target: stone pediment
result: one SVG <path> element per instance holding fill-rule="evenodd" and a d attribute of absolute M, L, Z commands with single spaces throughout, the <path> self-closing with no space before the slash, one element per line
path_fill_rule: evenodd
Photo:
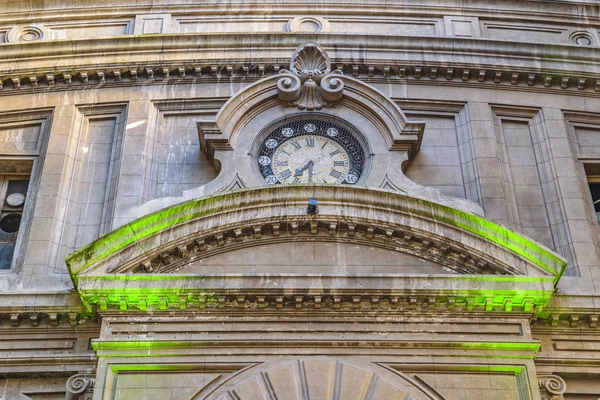
<path fill-rule="evenodd" d="M 484 218 L 423 199 L 384 191 L 344 186 L 279 186 L 238 191 L 185 202 L 146 216 L 120 228 L 89 244 L 67 258 L 70 273 L 82 298 L 88 307 L 102 310 L 114 306 L 126 309 L 131 306 L 140 310 L 165 307 L 180 300 L 200 304 L 220 298 L 224 305 L 230 296 L 266 301 L 271 296 L 284 298 L 283 293 L 311 296 L 338 293 L 341 301 L 347 296 L 386 296 L 397 299 L 408 294 L 427 298 L 457 296 L 464 300 L 471 296 L 492 306 L 510 293 L 526 304 L 544 306 L 567 263 L 561 257 L 540 245 Z M 186 266 L 216 255 L 247 248 L 290 242 L 300 243 L 343 243 L 412 255 L 445 267 L 449 274 L 405 274 L 401 273 L 369 274 L 280 272 L 275 268 L 269 274 L 216 272 L 186 273 Z M 308 198 L 317 198 L 319 212 L 315 215 L 307 215 Z"/>
<path fill-rule="evenodd" d="M 139 217 L 173 204 L 200 197 L 237 189 L 264 186 L 266 177 L 262 176 L 256 164 L 261 141 L 267 132 L 283 120 L 290 121 L 300 118 L 335 121 L 352 127 L 353 136 L 361 138 L 365 161 L 364 174 L 354 183 L 372 188 L 383 187 L 417 197 L 425 197 L 461 210 L 483 215 L 483 210 L 480 205 L 470 200 L 442 195 L 437 188 L 423 186 L 409 179 L 403 172 L 419 151 L 425 127 L 424 121 L 410 120 L 391 98 L 373 86 L 359 79 L 344 74 L 332 64 L 326 52 L 317 43 L 306 43 L 299 46 L 291 57 L 288 69 L 281 69 L 277 75 L 267 76 L 243 88 L 231 97 L 220 109 L 216 116 L 198 122 L 199 145 L 219 171 L 216 178 L 202 186 L 183 191 L 180 197 L 166 197 L 153 199 L 135 209 L 135 214 Z"/>
<path fill-rule="evenodd" d="M 413 158 L 419 150 L 425 125 L 424 121 L 410 121 L 398 106 L 387 96 L 372 86 L 352 77 L 343 74 L 342 70 L 333 70 L 328 56 L 324 50 L 315 43 L 307 43 L 298 47 L 291 58 L 289 70 L 281 70 L 279 74 L 265 78 L 245 88 L 237 93 L 221 108 L 214 121 L 201 122 L 200 141 L 208 156 L 212 158 L 217 150 L 233 150 L 240 131 L 240 127 L 267 107 L 278 103 L 304 111 L 313 111 L 339 106 L 344 99 L 345 104 L 355 109 L 360 109 L 363 117 L 374 120 L 390 151 L 407 151 L 409 160 Z"/>

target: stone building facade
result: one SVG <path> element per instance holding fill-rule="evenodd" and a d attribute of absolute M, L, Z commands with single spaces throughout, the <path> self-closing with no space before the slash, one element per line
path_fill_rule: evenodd
<path fill-rule="evenodd" d="M 0 365 L 1 399 L 188 400 L 278 399 L 593 400 L 600 399 L 600 227 L 600 6 L 596 0 L 447 0 L 222 2 L 218 1 L 0 1 Z"/>

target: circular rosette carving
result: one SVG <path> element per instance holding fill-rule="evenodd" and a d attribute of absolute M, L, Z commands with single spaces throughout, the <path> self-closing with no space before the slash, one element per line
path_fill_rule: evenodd
<path fill-rule="evenodd" d="M 571 34 L 569 38 L 572 43 L 577 45 L 584 46 L 592 46 L 594 43 L 594 39 L 592 35 L 588 32 L 586 31 L 576 31 Z"/>
<path fill-rule="evenodd" d="M 344 87 L 344 83 L 342 79 L 340 73 L 332 73 L 325 76 L 321 81 L 322 97 L 326 103 L 334 103 L 339 102 L 342 98 Z"/>
<path fill-rule="evenodd" d="M 282 74 L 281 78 L 277 82 L 278 94 L 279 100 L 287 102 L 292 102 L 299 97 L 302 86 L 300 79 L 296 76 L 291 74 Z"/>
<path fill-rule="evenodd" d="M 287 26 L 287 30 L 290 32 L 329 32 L 331 29 L 329 21 L 324 18 L 320 17 L 306 16 L 300 17 L 295 17 L 288 21 Z"/>
<path fill-rule="evenodd" d="M 10 43 L 23 43 L 27 42 L 45 40 L 52 39 L 52 36 L 50 30 L 40 25 L 28 25 L 26 26 L 16 26 L 10 29 L 7 33 L 6 39 Z"/>
<path fill-rule="evenodd" d="M 307 16 L 298 16 L 287 22 L 287 30 L 290 32 L 330 32 L 330 26 L 329 21 L 321 17 Z"/>
<path fill-rule="evenodd" d="M 540 389 L 547 392 L 551 396 L 559 396 L 565 393 L 566 389 L 566 384 L 564 380 L 560 377 L 555 375 L 550 375 L 539 379 Z"/>

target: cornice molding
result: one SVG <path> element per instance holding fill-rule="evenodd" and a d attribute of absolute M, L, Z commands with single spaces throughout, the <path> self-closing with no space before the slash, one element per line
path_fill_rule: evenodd
<path fill-rule="evenodd" d="M 588 23 L 600 20 L 596 0 L 500 0 L 491 4 L 486 0 L 475 0 L 468 3 L 452 0 L 432 0 L 328 2 L 299 2 L 295 0 L 279 2 L 275 4 L 257 1 L 242 1 L 223 3 L 214 0 L 200 3 L 171 2 L 167 0 L 153 1 L 137 1 L 130 4 L 117 1 L 105 1 L 100 7 L 97 2 L 87 0 L 72 2 L 75 7 L 69 7 L 67 15 L 65 11 L 65 3 L 48 1 L 44 3 L 44 7 L 34 8 L 31 3 L 23 0 L 19 1 L 3 0 L 0 4 L 4 12 L 2 17 L 12 23 L 21 23 L 66 21 L 83 18 L 132 18 L 141 13 L 171 13 L 180 17 L 191 15 L 268 15 L 275 17 L 284 8 L 286 13 L 281 16 L 298 15 L 305 15 L 309 9 L 313 15 L 334 16 L 391 16 L 441 16 L 440 9 L 446 15 L 456 15 L 463 16 L 468 14 L 490 17 L 501 17 L 513 20 L 520 18 L 527 21 L 550 19 L 556 21 L 573 22 L 573 15 L 581 15 Z"/>
<path fill-rule="evenodd" d="M 129 275 L 122 279 L 118 275 L 104 279 L 97 277 L 81 277 L 79 292 L 89 312 L 104 314 L 124 313 L 212 311 L 256 313 L 280 311 L 287 314 L 304 310 L 342 311 L 360 314 L 378 312 L 405 314 L 460 315 L 476 313 L 494 314 L 498 312 L 520 314 L 536 314 L 543 310 L 553 292 L 551 280 L 536 278 L 411 275 L 410 277 L 389 274 L 381 275 L 327 276 L 312 274 L 265 274 L 256 276 L 224 274 L 220 276 L 160 276 Z"/>
<path fill-rule="evenodd" d="M 388 83 L 472 87 L 578 96 L 600 96 L 600 48 L 586 48 L 563 45 L 518 44 L 510 42 L 477 39 L 430 37 L 397 37 L 368 35 L 279 33 L 255 34 L 203 34 L 156 35 L 41 42 L 2 46 L 3 51 L 0 57 L 0 96 L 73 90 L 154 85 L 245 82 L 250 83 L 279 73 L 289 62 L 289 55 L 298 44 L 308 40 L 317 40 L 324 47 L 332 48 L 332 66 L 341 70 L 348 77 L 358 78 L 367 83 Z M 352 52 L 354 48 L 364 47 L 365 42 L 378 44 L 366 47 L 366 59 L 357 64 Z M 248 54 L 245 44 L 251 42 L 252 53 Z M 123 64 L 123 58 L 130 60 Z"/>
<path fill-rule="evenodd" d="M 35 327 L 40 326 L 40 322 L 45 321 L 41 326 L 49 325 L 55 327 L 69 325 L 74 327 L 84 322 L 87 317 L 83 311 L 83 307 L 80 299 L 74 291 L 48 292 L 33 292 L 24 290 L 24 291 L 5 292 L 0 294 L 0 320 L 9 320 L 12 327 L 19 327 L 23 321 L 28 321 L 30 326 Z"/>
<path fill-rule="evenodd" d="M 558 329 L 568 328 L 574 328 L 579 329 L 587 327 L 595 329 L 599 327 L 600 317 L 600 295 L 592 294 L 566 295 L 568 294 L 556 293 L 548 304 L 546 309 L 538 315 L 540 327 L 545 327 L 554 332 Z"/>
<path fill-rule="evenodd" d="M 92 370 L 96 367 L 98 360 L 94 353 L 83 354 L 81 353 L 65 353 L 59 355 L 55 354 L 42 355 L 38 354 L 30 356 L 18 356 L 12 355 L 9 357 L 0 357 L 0 373 L 4 375 L 9 374 L 17 375 L 22 374 L 27 376 L 36 375 L 52 375 L 70 373 L 76 373 L 83 370 Z"/>
<path fill-rule="evenodd" d="M 258 310 L 268 303 L 277 309 L 290 302 L 300 309 L 305 302 L 331 304 L 334 309 L 345 302 L 360 305 L 364 299 L 377 303 L 382 295 L 392 304 L 404 297 L 409 304 L 443 303 L 452 308 L 456 302 L 464 304 L 466 310 L 473 310 L 476 304 L 490 312 L 499 307 L 511 312 L 517 305 L 525 312 L 543 308 L 549 299 L 566 263 L 562 258 L 525 238 L 481 217 L 422 199 L 385 191 L 357 187 L 309 185 L 268 187 L 227 193 L 178 204 L 128 224 L 81 249 L 67 258 L 68 268 L 88 311 L 129 310 L 145 311 L 149 309 L 167 310 L 174 306 L 184 310 L 190 306 L 204 308 L 210 303 L 221 309 L 233 299 L 245 309 L 246 297 L 250 295 Z M 395 275 L 281 274 L 275 271 L 271 274 L 185 274 L 185 265 L 208 254 L 217 253 L 241 246 L 255 246 L 279 240 L 286 236 L 314 241 L 348 241 L 359 244 L 385 246 L 387 242 L 398 251 L 403 251 L 444 262 L 444 257 L 448 257 L 447 265 L 460 266 L 467 275 Z M 317 216 L 306 216 L 306 202 L 309 197 L 318 198 L 320 211 Z M 486 268 L 505 276 L 486 275 Z"/>

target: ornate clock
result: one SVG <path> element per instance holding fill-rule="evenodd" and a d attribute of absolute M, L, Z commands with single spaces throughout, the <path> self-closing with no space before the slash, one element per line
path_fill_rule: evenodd
<path fill-rule="evenodd" d="M 259 171 L 268 184 L 298 184 L 315 183 L 338 184 L 356 184 L 360 179 L 364 171 L 366 157 L 364 147 L 356 135 L 352 133 L 351 128 L 346 126 L 330 117 L 313 118 L 300 118 L 290 119 L 278 124 L 264 136 L 258 152 L 257 162 Z"/>

